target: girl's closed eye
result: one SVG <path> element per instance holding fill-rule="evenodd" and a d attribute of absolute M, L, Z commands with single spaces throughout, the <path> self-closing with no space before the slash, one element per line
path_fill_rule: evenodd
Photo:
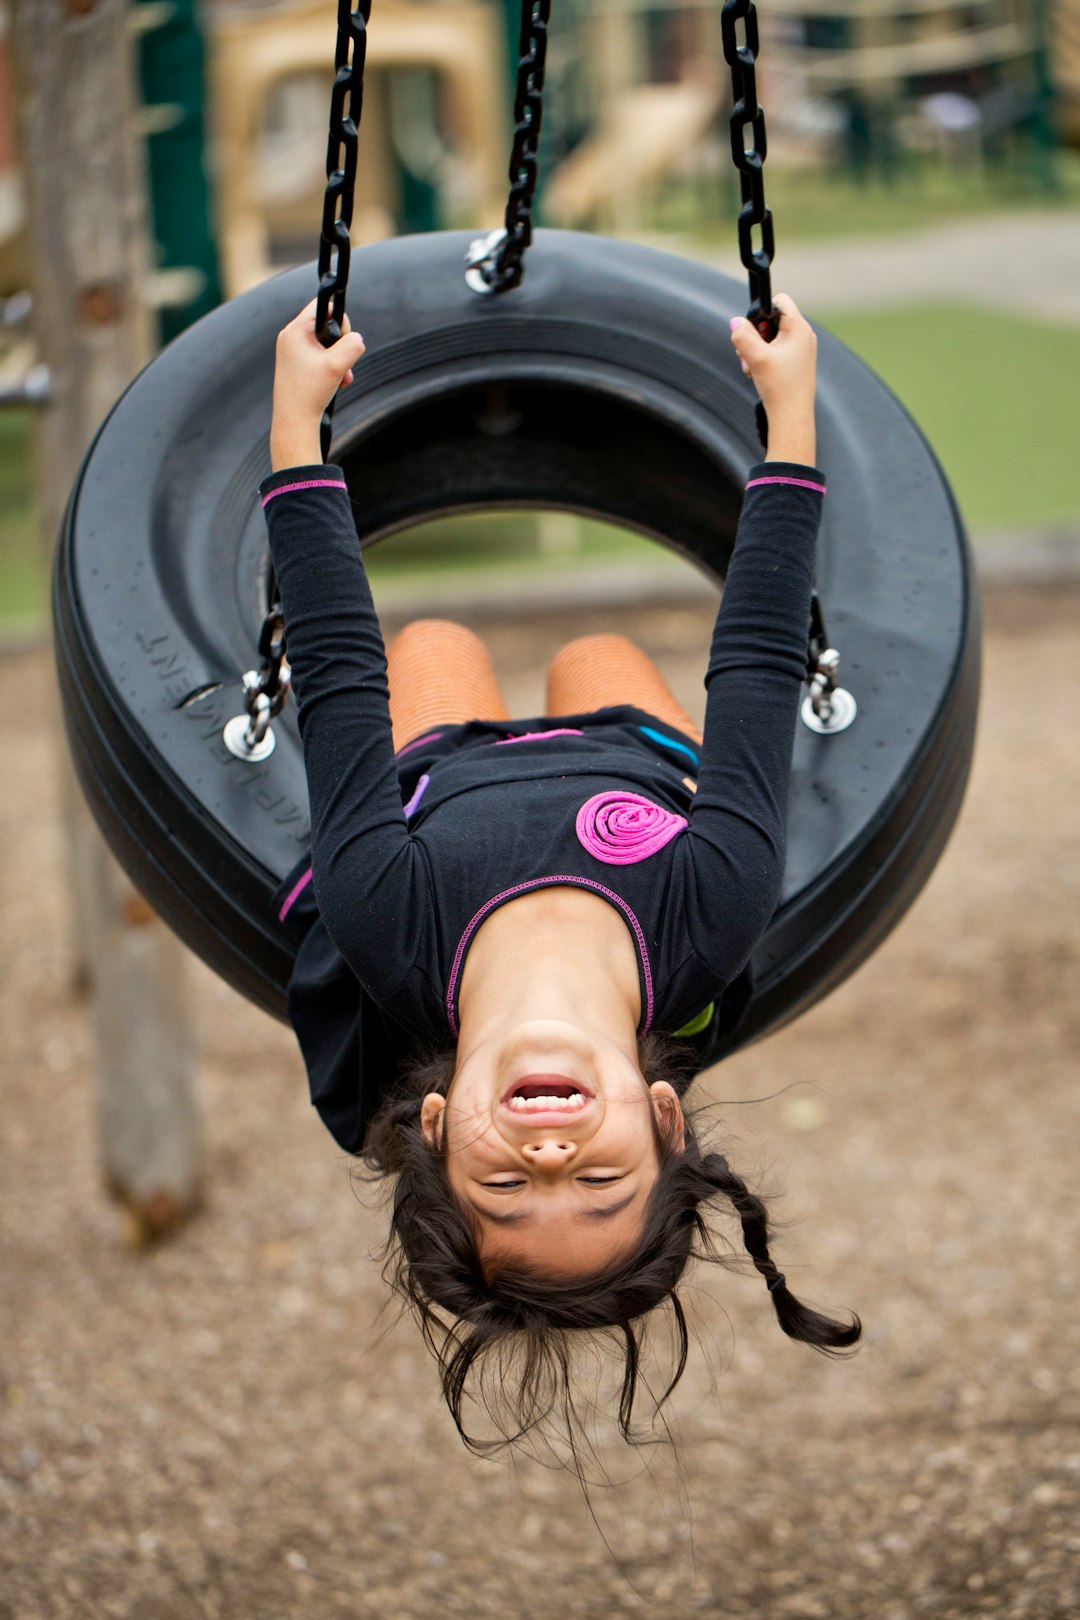
<path fill-rule="evenodd" d="M 581 1176 L 575 1179 L 586 1185 L 607 1185 L 623 1179 L 622 1173 L 604 1176 Z M 493 1182 L 483 1182 L 479 1184 L 490 1190 L 497 1190 L 502 1191 L 513 1190 L 526 1184 L 524 1180 L 516 1179 Z"/>

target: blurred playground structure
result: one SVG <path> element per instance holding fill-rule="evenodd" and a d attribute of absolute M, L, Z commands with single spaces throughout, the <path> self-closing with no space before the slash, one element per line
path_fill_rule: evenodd
<path fill-rule="evenodd" d="M 1055 186 L 1054 155 L 1060 143 L 1080 144 L 1080 0 L 769 0 L 759 8 L 763 47 L 759 84 L 768 113 L 771 166 L 889 181 L 927 166 L 1007 176 L 1049 193 Z M 165 342 L 216 304 L 315 251 L 325 182 L 326 116 L 336 25 L 335 0 L 130 0 L 156 261 L 147 295 Z M 556 0 L 551 23 L 539 201 L 541 223 L 628 233 L 640 228 L 651 201 L 674 185 L 692 186 L 696 214 L 736 210 L 726 122 L 731 92 L 720 44 L 720 0 Z M 494 227 L 502 216 L 519 14 L 518 0 L 376 0 L 371 21 L 354 242 L 444 226 Z M 0 297 L 27 287 L 25 189 L 22 182 L 10 27 L 13 0 L 0 0 Z"/>

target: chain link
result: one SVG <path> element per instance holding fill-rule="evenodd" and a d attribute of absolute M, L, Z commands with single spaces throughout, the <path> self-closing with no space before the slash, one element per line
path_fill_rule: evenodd
<path fill-rule="evenodd" d="M 537 158 L 543 108 L 543 93 L 551 0 L 523 0 L 519 45 L 520 54 L 514 107 L 515 131 L 508 173 L 511 182 L 503 228 L 473 242 L 467 255 L 467 282 L 476 291 L 493 295 L 518 287 L 524 274 L 523 258 L 532 238 L 531 210 L 538 176 Z"/>
<path fill-rule="evenodd" d="M 285 655 L 285 621 L 280 605 L 276 604 L 264 620 L 258 647 L 259 656 L 264 662 L 265 675 L 260 682 L 260 690 L 270 702 L 270 719 L 280 711 L 290 690 L 290 671 Z"/>
<path fill-rule="evenodd" d="M 372 0 L 364 0 L 352 11 L 349 0 L 338 0 L 338 26 L 326 165 L 327 183 L 324 194 L 318 263 L 318 286 L 315 332 L 325 348 L 340 340 L 345 312 L 345 297 L 350 265 L 350 236 L 357 165 L 358 133 L 362 115 L 368 27 Z M 325 409 L 320 426 L 322 460 L 328 461 L 336 392 Z M 336 254 L 332 269 L 331 254 Z"/>
<path fill-rule="evenodd" d="M 775 336 L 780 321 L 772 303 L 770 270 L 775 251 L 772 215 L 765 202 L 763 172 L 767 146 L 764 111 L 757 100 L 756 63 L 759 47 L 758 17 L 753 0 L 724 0 L 721 16 L 721 29 L 724 54 L 731 69 L 734 105 L 729 125 L 733 160 L 740 174 L 742 206 L 738 216 L 738 240 L 741 261 L 748 273 L 751 302 L 747 317 L 767 341 Z M 761 246 L 754 248 L 754 230 L 761 229 Z M 744 22 L 744 42 L 739 44 L 737 24 Z M 752 138 L 747 146 L 747 130 Z"/>

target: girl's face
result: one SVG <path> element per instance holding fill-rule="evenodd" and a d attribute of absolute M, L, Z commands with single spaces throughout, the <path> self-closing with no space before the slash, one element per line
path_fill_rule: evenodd
<path fill-rule="evenodd" d="M 658 1131 L 682 1148 L 682 1112 L 676 1092 L 664 1081 L 648 1087 L 635 1060 L 619 1044 L 560 1020 L 535 1020 L 516 1026 L 510 1037 L 475 1047 L 456 1073 L 446 1098 L 432 1092 L 423 1101 L 421 1118 L 425 1137 L 434 1146 L 443 1145 L 452 1192 L 476 1224 L 482 1262 L 517 1262 L 535 1271 L 574 1275 L 601 1269 L 635 1246 L 642 1230 L 646 1203 L 659 1171 Z"/>

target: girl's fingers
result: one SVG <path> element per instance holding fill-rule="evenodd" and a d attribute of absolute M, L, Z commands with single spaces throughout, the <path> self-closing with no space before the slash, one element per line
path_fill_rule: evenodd
<path fill-rule="evenodd" d="M 730 323 L 731 340 L 741 361 L 748 362 L 760 356 L 763 350 L 767 347 L 764 341 L 747 319 L 740 317 L 733 317 Z"/>
<path fill-rule="evenodd" d="M 339 365 L 350 364 L 364 352 L 365 347 L 362 335 L 358 333 L 350 333 L 344 335 L 326 351 L 333 363 Z"/>
<path fill-rule="evenodd" d="M 796 329 L 800 329 L 808 333 L 812 333 L 813 329 L 791 298 L 785 294 L 777 294 L 773 300 L 781 315 L 781 329 L 790 332 Z"/>

